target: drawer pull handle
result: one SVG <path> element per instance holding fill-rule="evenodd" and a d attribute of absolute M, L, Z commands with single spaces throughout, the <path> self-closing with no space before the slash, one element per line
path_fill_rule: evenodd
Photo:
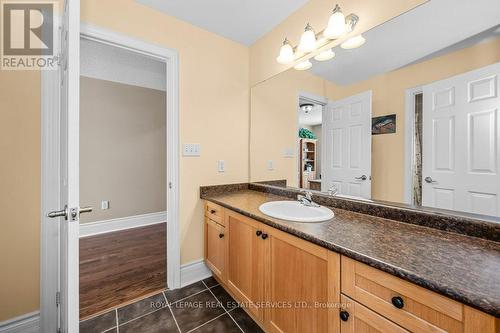
<path fill-rule="evenodd" d="M 261 236 L 263 240 L 267 239 L 268 238 L 268 234 L 264 233 L 265 234 L 261 234 L 263 235 Z"/>
<path fill-rule="evenodd" d="M 223 238 L 224 236 L 223 232 L 222 234 L 221 232 L 219 235 L 219 238 Z"/>
<path fill-rule="evenodd" d="M 256 230 L 256 236 L 258 237 L 262 235 L 262 231 L 258 230 L 257 232 Z"/>
<path fill-rule="evenodd" d="M 345 322 L 348 321 L 349 316 L 350 316 L 348 312 L 346 311 L 342 311 L 341 310 L 340 315 L 341 320 Z"/>
<path fill-rule="evenodd" d="M 394 296 L 396 297 L 392 297 L 391 302 L 392 300 L 392 303 L 396 308 L 401 309 L 404 307 L 404 302 L 402 298 L 398 296 Z"/>
<path fill-rule="evenodd" d="M 215 214 L 216 212 L 217 211 L 213 209 L 209 212 L 212 214 Z"/>

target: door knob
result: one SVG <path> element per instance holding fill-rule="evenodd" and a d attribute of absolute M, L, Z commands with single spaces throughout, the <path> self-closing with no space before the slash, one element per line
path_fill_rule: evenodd
<path fill-rule="evenodd" d="M 77 209 L 73 208 L 69 210 L 67 206 L 67 204 L 64 209 L 56 211 L 52 211 L 47 214 L 47 217 L 51 218 L 64 217 L 66 221 L 67 220 L 70 213 L 71 217 L 71 221 L 76 220 L 77 216 L 83 213 L 88 213 L 92 212 L 93 208 L 89 206 L 79 208 L 77 214 Z"/>
<path fill-rule="evenodd" d="M 363 175 L 359 177 L 355 177 L 356 180 L 360 180 L 364 181 L 367 180 L 367 176 L 365 175 Z"/>
<path fill-rule="evenodd" d="M 64 217 L 67 221 L 68 215 L 68 209 L 67 205 L 66 205 L 63 210 L 53 211 L 49 212 L 47 215 L 47 217 L 51 218 Z"/>
<path fill-rule="evenodd" d="M 432 183 L 436 183 L 438 181 L 435 181 L 430 177 L 429 176 L 427 177 L 423 180 L 426 180 L 424 181 L 430 184 Z"/>

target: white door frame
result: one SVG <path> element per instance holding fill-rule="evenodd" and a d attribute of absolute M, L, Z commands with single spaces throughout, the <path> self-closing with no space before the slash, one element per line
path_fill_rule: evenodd
<path fill-rule="evenodd" d="M 405 109 L 405 158 L 404 181 L 404 203 L 411 205 L 413 204 L 413 192 L 414 182 L 413 182 L 415 155 L 414 147 L 415 123 L 415 96 L 423 92 L 423 87 L 420 86 L 412 88 L 406 90 Z"/>
<path fill-rule="evenodd" d="M 58 112 L 52 111 L 59 106 L 57 91 L 59 83 L 58 71 L 42 71 L 41 80 L 41 132 L 42 154 L 41 176 L 42 180 L 41 189 L 41 276 L 40 283 L 41 291 L 40 300 L 41 328 L 43 332 L 52 332 L 56 330 L 57 320 L 57 313 L 55 305 L 55 294 L 58 288 L 58 229 L 53 226 L 57 224 L 44 217 L 48 211 L 58 209 L 59 205 L 59 125 L 59 119 Z M 166 63 L 166 107 L 167 181 L 165 185 L 167 189 L 167 282 L 169 288 L 175 289 L 180 287 L 180 245 L 179 222 L 179 75 L 179 59 L 177 50 L 156 45 L 102 28 L 81 22 L 81 37 L 151 57 Z"/>

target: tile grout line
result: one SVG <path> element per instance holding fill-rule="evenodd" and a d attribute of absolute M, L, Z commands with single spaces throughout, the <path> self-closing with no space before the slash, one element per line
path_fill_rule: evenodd
<path fill-rule="evenodd" d="M 168 301 L 168 300 L 165 293 L 165 296 L 164 294 L 166 301 L 167 299 L 167 303 L 171 304 L 174 304 L 187 299 L 191 297 L 199 294 L 207 290 L 207 288 L 206 288 L 202 290 L 190 295 L 180 299 L 174 302 L 170 303 Z"/>
<path fill-rule="evenodd" d="M 145 317 L 146 316 L 156 312 L 164 308 L 162 308 L 162 307 L 158 309 L 156 309 L 154 310 L 141 315 L 137 317 L 124 322 L 125 323 L 123 323 L 118 326 L 122 326 L 129 323 L 141 318 Z"/>
<path fill-rule="evenodd" d="M 221 305 L 225 311 L 225 312 L 233 321 L 240 330 L 241 332 L 245 333 L 238 323 L 236 321 L 231 315 L 224 305 L 222 303 L 212 291 L 205 283 L 206 282 L 202 281 L 205 286 L 207 286 L 208 289 L 211 294 L 212 294 L 219 304 L 221 304 Z M 231 311 L 233 310 L 235 309 L 231 309 Z"/>
<path fill-rule="evenodd" d="M 165 292 L 162 292 L 164 298 L 166 303 L 166 305 L 168 308 L 170 312 L 175 323 L 179 333 L 181 333 L 181 331 L 177 321 L 168 301 L 166 297 Z"/>
<path fill-rule="evenodd" d="M 192 332 L 197 329 L 202 327 L 211 322 L 227 314 L 225 313 L 223 313 L 219 315 L 198 326 L 186 332 L 188 333 Z"/>

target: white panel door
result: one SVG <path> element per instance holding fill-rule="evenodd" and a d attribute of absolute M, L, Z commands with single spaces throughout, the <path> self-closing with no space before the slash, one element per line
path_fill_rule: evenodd
<path fill-rule="evenodd" d="M 331 102 L 324 108 L 322 129 L 323 133 L 322 175 L 322 191 L 327 191 L 332 185 L 337 188 L 339 194 L 371 199 L 371 122 L 372 92 L 368 91 L 340 100 Z"/>
<path fill-rule="evenodd" d="M 79 202 L 79 83 L 80 61 L 79 54 L 80 32 L 80 0 L 65 0 L 64 5 L 64 10 L 61 33 L 61 56 L 60 115 L 60 185 L 61 203 L 65 208 L 66 217 L 59 217 L 60 229 L 59 265 L 60 309 L 60 324 L 61 332 L 78 332 L 79 328 L 79 217 L 80 213 Z"/>
<path fill-rule="evenodd" d="M 500 120 L 499 116 L 500 100 L 499 87 L 500 63 L 430 84 L 423 88 L 423 182 L 422 204 L 426 206 L 496 216 L 500 216 L 500 176 L 498 170 L 500 163 Z"/>

